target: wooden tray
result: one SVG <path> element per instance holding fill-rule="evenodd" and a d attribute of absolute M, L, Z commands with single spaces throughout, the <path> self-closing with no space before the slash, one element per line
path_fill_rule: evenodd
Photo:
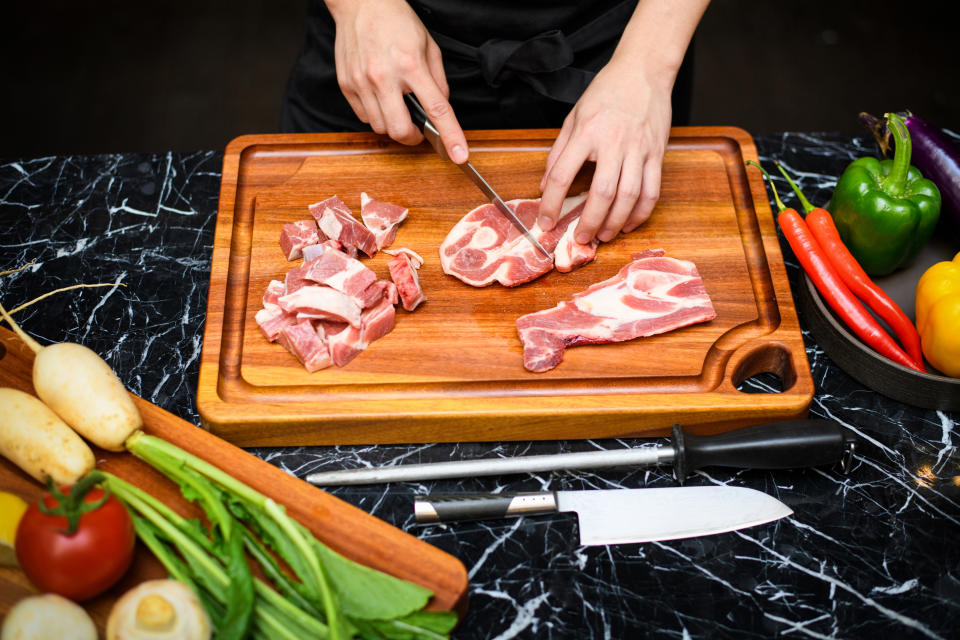
<path fill-rule="evenodd" d="M 601 246 L 596 261 L 569 274 L 552 273 L 518 288 L 473 288 L 441 272 L 437 248 L 457 219 L 484 201 L 480 191 L 455 167 L 441 160 L 427 144 L 409 148 L 370 134 L 259 135 L 237 138 L 226 149 L 215 239 L 197 404 L 206 428 L 241 445 L 329 444 L 559 439 L 661 435 L 676 421 L 700 431 L 715 431 L 765 421 L 805 416 L 814 390 L 766 194 L 759 172 L 745 172 L 744 160 L 758 157 L 751 136 L 736 127 L 674 128 L 665 158 L 660 201 L 651 219 L 638 230 Z M 287 262 L 278 245 L 281 224 L 309 217 L 307 206 L 337 193 L 358 214 L 361 192 L 411 208 L 393 246 L 412 248 L 427 259 L 420 276 L 428 301 L 412 314 L 399 309 L 395 329 L 346 366 L 309 373 L 282 347 L 264 340 L 253 318 L 269 280 L 282 277 L 295 263 Z M 616 273 L 638 250 L 663 247 L 669 256 L 695 261 L 719 316 L 713 321 L 644 340 L 569 349 L 562 364 L 547 373 L 535 374 L 525 371 L 514 321 L 521 315 L 549 307 Z M 556 130 L 469 132 L 473 163 L 505 198 L 535 197 L 545 160 Z M 775 372 L 783 381 L 781 393 L 749 394 L 736 390 L 741 380 L 761 372 Z M 379 255 L 364 261 L 384 278 L 388 256 Z M 584 174 L 577 189 L 590 183 Z"/>
<path fill-rule="evenodd" d="M 146 432 L 160 437 L 224 469 L 241 481 L 286 506 L 287 512 L 309 528 L 320 541 L 353 560 L 425 586 L 435 592 L 428 608 L 439 610 L 456 610 L 462 615 L 466 610 L 468 581 L 464 565 L 456 558 L 331 495 L 308 484 L 138 397 L 133 396 L 144 419 Z M 126 453 L 112 453 L 95 449 L 98 468 L 112 473 L 146 490 L 186 517 L 201 516 L 200 510 L 183 499 L 175 485 L 143 462 Z M 133 565 L 121 582 L 102 595 L 84 604 L 102 633 L 113 602 L 126 591 L 146 579 L 167 577 L 165 570 L 146 548 L 138 543 Z M 34 393 L 31 377 L 33 355 L 8 329 L 0 328 L 0 385 Z M 0 619 L 14 603 L 36 591 L 19 569 L 0 566 Z M 0 458 L 0 489 L 12 492 L 32 501 L 38 498 L 43 488 L 39 484 L 5 459 Z"/>

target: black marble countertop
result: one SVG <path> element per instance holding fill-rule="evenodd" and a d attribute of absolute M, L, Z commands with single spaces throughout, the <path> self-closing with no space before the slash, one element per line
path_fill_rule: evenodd
<path fill-rule="evenodd" d="M 688 480 L 693 485 L 725 484 L 755 488 L 775 496 L 793 509 L 794 515 L 771 524 L 713 536 L 670 542 L 591 547 L 578 546 L 573 514 L 447 525 L 420 526 L 413 522 L 412 496 L 433 491 L 517 491 L 674 485 L 667 468 L 538 474 L 331 489 L 336 495 L 460 558 L 470 574 L 469 609 L 454 637 L 491 639 L 526 638 L 948 638 L 960 635 L 960 473 L 957 469 L 960 414 L 909 407 L 865 388 L 839 369 L 806 332 L 805 339 L 816 390 L 810 416 L 836 419 L 864 439 L 848 475 L 835 468 L 770 471 L 709 470 Z M 195 400 L 222 156 L 221 151 L 0 159 L 0 271 L 35 261 L 26 271 L 0 278 L 0 297 L 9 308 L 42 292 L 77 282 L 118 281 L 128 286 L 86 290 L 52 297 L 18 314 L 24 328 L 43 343 L 69 340 L 84 343 L 104 356 L 131 391 L 197 425 Z M 568 451 L 650 444 L 649 440 L 260 448 L 252 453 L 300 477 L 314 471 L 383 464 Z M 873 141 L 836 134 L 785 133 L 756 138 L 762 162 L 781 160 L 794 172 L 810 199 L 824 203 L 842 169 L 853 158 L 874 153 Z M 782 246 L 793 283 L 799 268 L 788 247 Z"/>

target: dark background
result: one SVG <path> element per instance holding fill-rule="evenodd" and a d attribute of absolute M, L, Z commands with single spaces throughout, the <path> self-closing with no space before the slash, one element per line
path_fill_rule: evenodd
<path fill-rule="evenodd" d="M 302 40 L 305 0 L 237 0 L 230 2 L 95 1 L 88 3 L 42 0 L 6 4 L 0 32 L 4 88 L 0 109 L 0 156 L 25 157 L 54 154 L 220 149 L 239 134 L 276 132 L 283 86 Z M 782 131 L 835 131 L 862 135 L 857 113 L 908 109 L 941 127 L 960 131 L 960 56 L 954 22 L 942 14 L 950 4 L 930 1 L 714 0 L 699 28 L 695 47 L 692 125 L 738 125 L 754 135 Z"/>

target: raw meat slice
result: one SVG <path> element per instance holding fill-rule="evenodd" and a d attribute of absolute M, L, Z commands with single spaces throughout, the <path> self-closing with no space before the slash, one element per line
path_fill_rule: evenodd
<path fill-rule="evenodd" d="M 716 314 L 702 280 L 692 262 L 666 257 L 664 251 L 659 249 L 640 252 L 612 278 L 593 285 L 553 308 L 522 316 L 517 321 L 517 330 L 524 349 L 524 368 L 534 372 L 542 372 L 553 368 L 561 362 L 565 348 L 579 345 L 618 342 L 662 333 L 715 318 Z"/>
<path fill-rule="evenodd" d="M 262 301 L 264 308 L 276 307 L 279 308 L 278 298 L 286 293 L 286 287 L 283 281 L 276 280 L 271 280 L 266 289 Z"/>
<path fill-rule="evenodd" d="M 408 216 L 408 209 L 391 203 L 376 201 L 365 192 L 361 192 L 361 218 L 364 224 L 374 235 L 377 249 L 381 249 L 392 244 L 395 238 L 398 226 Z"/>
<path fill-rule="evenodd" d="M 304 278 L 302 266 L 292 267 L 285 275 L 284 284 L 285 294 L 291 294 L 306 285 L 312 284 L 312 282 Z"/>
<path fill-rule="evenodd" d="M 305 246 L 318 244 L 321 240 L 317 223 L 314 219 L 307 219 L 284 224 L 281 230 L 280 246 L 284 254 L 290 261 L 303 257 L 302 251 Z"/>
<path fill-rule="evenodd" d="M 327 248 L 321 255 L 305 263 L 302 268 L 302 277 L 333 288 L 348 296 L 361 309 L 369 306 L 377 300 L 371 300 L 366 290 L 377 281 L 377 274 L 355 258 L 351 258 L 341 251 Z"/>
<path fill-rule="evenodd" d="M 330 366 L 332 360 L 326 343 L 323 337 L 322 329 L 318 330 L 310 320 L 303 320 L 295 324 L 285 327 L 281 332 L 283 344 L 304 366 L 309 373 Z"/>
<path fill-rule="evenodd" d="M 416 307 L 427 299 L 419 282 L 417 271 L 409 255 L 405 253 L 400 253 L 388 261 L 388 267 L 391 277 L 397 288 L 403 307 L 406 311 L 413 311 Z"/>
<path fill-rule="evenodd" d="M 372 232 L 355 218 L 349 208 L 338 196 L 335 195 L 321 202 L 309 205 L 309 210 L 316 220 L 321 231 L 328 237 L 337 241 L 345 247 L 355 247 L 361 250 L 368 256 L 372 257 L 377 251 L 376 240 Z"/>
<path fill-rule="evenodd" d="M 566 228 L 553 251 L 555 268 L 562 273 L 566 273 L 593 260 L 596 256 L 596 252 L 599 242 L 595 239 L 587 244 L 582 244 L 575 241 L 573 236 L 577 225 L 570 222 L 566 224 Z"/>
<path fill-rule="evenodd" d="M 333 361 L 337 366 L 343 366 L 347 364 L 364 350 L 375 340 L 381 338 L 392 330 L 395 322 L 395 307 L 386 297 L 377 305 L 363 312 L 362 323 L 359 328 L 348 325 L 337 325 L 330 323 L 324 323 L 330 354 Z"/>
<path fill-rule="evenodd" d="M 296 315 L 285 313 L 277 304 L 258 310 L 255 315 L 255 320 L 264 336 L 271 342 L 276 342 L 283 328 L 297 322 Z"/>
<path fill-rule="evenodd" d="M 329 287 L 318 285 L 308 285 L 298 289 L 279 298 L 279 304 L 284 311 L 291 314 L 304 314 L 303 317 L 328 319 L 337 322 L 346 322 L 355 327 L 360 327 L 361 308 L 343 293 Z"/>
<path fill-rule="evenodd" d="M 484 204 L 465 215 L 451 230 L 439 248 L 442 270 L 473 286 L 481 287 L 497 282 L 505 286 L 514 286 L 528 282 L 554 269 L 554 262 L 530 243 L 493 204 Z M 540 200 L 512 200 L 507 203 L 546 250 L 554 252 L 569 227 L 579 218 L 586 200 L 586 193 L 565 199 L 557 225 L 548 232 L 543 231 L 536 222 L 538 216 Z M 565 248 L 561 261 L 562 269 L 569 270 L 593 259 L 596 253 L 596 243 Z"/>
<path fill-rule="evenodd" d="M 335 240 L 327 239 L 317 244 L 304 247 L 303 252 L 304 261 L 308 262 L 320 256 L 327 250 L 334 250 L 344 252 L 350 257 L 356 258 L 356 248 L 352 248 L 352 253 L 345 251 L 340 243 Z"/>

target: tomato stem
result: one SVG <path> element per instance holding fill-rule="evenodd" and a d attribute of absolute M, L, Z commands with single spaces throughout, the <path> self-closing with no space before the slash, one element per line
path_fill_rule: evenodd
<path fill-rule="evenodd" d="M 90 491 L 106 478 L 101 472 L 94 470 L 79 480 L 66 495 L 54 485 L 52 479 L 48 478 L 48 490 L 57 502 L 57 506 L 51 508 L 46 506 L 44 498 L 39 498 L 38 507 L 42 513 L 52 516 L 62 516 L 66 518 L 68 525 L 67 529 L 61 532 L 65 535 L 71 536 L 76 533 L 82 516 L 101 507 L 109 497 L 109 492 L 105 491 L 103 496 L 95 502 L 86 502 L 85 498 Z"/>

